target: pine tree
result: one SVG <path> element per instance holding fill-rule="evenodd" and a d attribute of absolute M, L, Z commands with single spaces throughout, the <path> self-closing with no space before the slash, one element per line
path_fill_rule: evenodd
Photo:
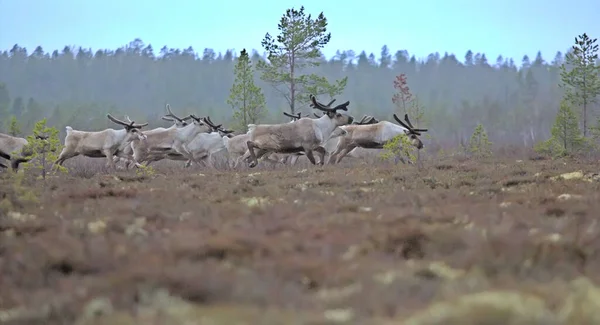
<path fill-rule="evenodd" d="M 552 137 L 561 145 L 564 152 L 571 153 L 580 147 L 583 143 L 583 138 L 578 125 L 578 120 L 570 105 L 564 99 L 561 104 L 553 126 L 552 125 L 551 133 Z"/>
<path fill-rule="evenodd" d="M 266 103 L 264 95 L 261 89 L 254 84 L 253 69 L 247 52 L 244 48 L 241 52 L 234 69 L 235 80 L 230 90 L 230 95 L 226 102 L 234 109 L 233 117 L 237 124 L 237 129 L 242 130 L 246 132 L 248 124 L 255 124 L 266 115 Z"/>
<path fill-rule="evenodd" d="M 23 170 L 28 172 L 37 170 L 39 172 L 38 176 L 45 180 L 51 162 L 55 161 L 58 157 L 58 154 L 62 148 L 59 137 L 59 132 L 56 128 L 47 126 L 45 117 L 34 125 L 33 134 L 28 136 L 27 137 L 28 144 L 23 148 L 22 152 L 24 157 Z M 66 167 L 56 165 L 57 169 L 62 172 L 66 172 Z"/>
<path fill-rule="evenodd" d="M 470 139 L 469 144 L 469 150 L 474 156 L 482 158 L 491 156 L 491 148 L 492 144 L 489 140 L 486 132 L 481 123 L 479 123 L 476 127 Z"/>
<path fill-rule="evenodd" d="M 572 154 L 581 148 L 585 143 L 585 138 L 583 137 L 579 128 L 579 123 L 576 115 L 566 99 L 563 99 L 551 130 L 551 138 L 536 146 L 535 150 L 540 153 L 545 153 L 557 157 Z"/>
<path fill-rule="evenodd" d="M 21 135 L 21 129 L 19 123 L 17 119 L 14 115 L 12 115 L 9 120 L 7 124 L 7 126 L 8 134 L 16 137 Z"/>
<path fill-rule="evenodd" d="M 592 39 L 585 33 L 575 38 L 575 45 L 572 46 L 572 51 L 566 54 L 565 59 L 566 62 L 561 65 L 561 74 L 562 85 L 566 91 L 566 97 L 570 104 L 582 108 L 583 136 L 586 137 L 588 128 L 588 110 L 591 104 L 596 102 L 598 95 L 600 95 L 600 67 L 596 63 L 599 47 L 596 43 L 597 39 Z"/>
<path fill-rule="evenodd" d="M 310 15 L 306 15 L 302 5 L 299 10 L 293 8 L 287 9 L 285 14 L 281 17 L 278 27 L 280 34 L 274 38 L 268 32 L 261 44 L 268 54 L 268 63 L 262 60 L 257 62 L 257 69 L 262 72 L 261 78 L 281 92 L 289 104 L 291 114 L 295 114 L 299 104 L 308 102 L 309 94 L 317 95 L 326 94 L 333 98 L 343 91 L 347 83 L 347 76 L 331 84 L 325 77 L 314 74 L 302 74 L 302 70 L 320 65 L 321 50 L 331 39 L 331 33 L 327 33 L 327 20 L 322 11 L 315 20 Z"/>
<path fill-rule="evenodd" d="M 9 108 L 11 100 L 9 94 L 6 84 L 2 82 L 0 82 L 0 119 L 2 119 L 7 116 L 9 112 Z"/>

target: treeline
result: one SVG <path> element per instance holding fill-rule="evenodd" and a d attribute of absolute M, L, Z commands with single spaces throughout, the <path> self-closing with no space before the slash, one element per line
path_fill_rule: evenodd
<path fill-rule="evenodd" d="M 0 53 L 0 126 L 5 133 L 10 116 L 15 116 L 26 134 L 41 117 L 48 117 L 48 125 L 57 127 L 63 134 L 66 124 L 78 129 L 92 130 L 115 126 L 105 118 L 107 112 L 128 116 L 139 122 L 149 122 L 151 127 L 170 125 L 160 119 L 164 112 L 165 103 L 169 103 L 176 113 L 208 115 L 218 123 L 229 123 L 234 110 L 225 103 L 234 79 L 233 69 L 238 53 L 231 51 L 220 53 L 206 47 L 200 55 L 193 48 L 181 49 L 163 47 L 157 51 L 153 46 L 137 39 L 115 50 L 95 50 L 65 46 L 62 50 L 47 52 L 39 46 L 31 51 L 18 45 Z M 350 100 L 350 112 L 359 118 L 366 113 L 381 119 L 393 120 L 391 114 L 398 110 L 392 102 L 394 77 L 403 73 L 408 77 L 408 85 L 425 109 L 427 126 L 434 139 L 450 141 L 454 144 L 467 141 L 478 123 L 482 123 L 493 143 L 531 145 L 548 137 L 563 93 L 559 85 L 563 55 L 560 51 L 548 62 L 539 51 L 535 58 L 522 57 L 520 69 L 510 57 L 487 58 L 485 54 L 469 51 L 461 57 L 450 54 L 432 53 L 422 62 L 406 51 L 391 52 L 387 46 L 383 46 L 379 54 L 339 50 L 333 58 L 321 57 L 321 65 L 310 70 L 333 81 L 348 76 L 348 82 L 344 92 L 336 97 L 339 102 Z M 287 110 L 287 102 L 273 87 L 260 79 L 260 73 L 256 72 L 256 84 L 264 90 L 269 116 L 267 122 L 287 120 L 280 112 Z M 250 57 L 253 62 L 266 58 L 254 49 Z M 299 109 L 305 113 L 312 113 L 306 102 Z"/>

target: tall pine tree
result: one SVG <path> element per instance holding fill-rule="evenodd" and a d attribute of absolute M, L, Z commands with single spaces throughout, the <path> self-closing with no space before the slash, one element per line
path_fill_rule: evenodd
<path fill-rule="evenodd" d="M 234 69 L 235 80 L 230 90 L 230 95 L 226 102 L 235 110 L 233 116 L 236 123 L 236 128 L 246 133 L 248 124 L 255 124 L 266 115 L 266 101 L 261 89 L 254 84 L 253 68 L 247 52 L 244 48 L 241 52 Z"/>
<path fill-rule="evenodd" d="M 561 65 L 561 77 L 563 85 L 566 91 L 566 99 L 573 105 L 582 108 L 583 136 L 587 136 L 588 124 L 588 111 L 591 103 L 595 103 L 600 92 L 600 68 L 596 63 L 598 56 L 598 45 L 596 43 L 597 39 L 592 39 L 585 33 L 575 38 L 575 45 L 572 46 L 572 51 L 566 54 L 566 62 Z"/>
<path fill-rule="evenodd" d="M 347 76 L 332 84 L 324 77 L 313 74 L 303 74 L 303 69 L 320 65 L 321 54 L 320 50 L 331 40 L 331 33 L 327 32 L 328 21 L 322 12 L 314 20 L 309 13 L 307 16 L 303 5 L 298 9 L 287 9 L 286 13 L 282 16 L 278 25 L 279 35 L 273 37 L 267 33 L 261 44 L 268 54 L 268 63 L 264 61 L 258 61 L 257 67 L 262 73 L 262 79 L 270 84 L 283 94 L 289 105 L 292 115 L 297 111 L 297 103 L 308 102 L 309 94 L 317 95 L 326 94 L 332 97 L 342 92 L 347 82 Z"/>

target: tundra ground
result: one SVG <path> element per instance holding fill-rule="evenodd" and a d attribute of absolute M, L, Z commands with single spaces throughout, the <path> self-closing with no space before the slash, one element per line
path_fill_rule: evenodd
<path fill-rule="evenodd" d="M 5 172 L 0 182 L 0 323 L 5 324 L 335 324 L 411 324 L 600 324 L 600 291 L 592 285 L 600 280 L 599 238 L 600 184 L 596 162 L 500 159 L 481 161 L 447 158 L 426 162 L 422 168 L 399 164 L 345 162 L 338 166 L 299 166 L 233 171 L 166 169 L 158 168 L 154 175 L 138 175 L 134 172 L 94 173 L 75 169 L 71 174 L 48 179 L 33 190 L 17 184 Z"/>

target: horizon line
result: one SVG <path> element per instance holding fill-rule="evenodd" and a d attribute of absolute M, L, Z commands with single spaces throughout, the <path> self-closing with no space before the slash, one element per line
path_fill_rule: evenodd
<path fill-rule="evenodd" d="M 132 43 L 138 40 L 143 43 L 142 49 L 151 46 L 156 58 L 164 57 L 157 52 L 165 48 L 178 50 L 182 51 L 191 48 L 196 58 L 201 58 L 204 50 L 211 50 L 217 55 L 224 55 L 229 51 L 233 52 L 237 57 L 242 52 L 234 47 L 223 50 L 209 47 L 205 47 L 201 50 L 197 50 L 192 44 L 186 47 L 170 47 L 166 44 L 156 48 L 151 42 L 147 43 L 140 38 L 136 38 L 126 44 L 122 44 L 114 48 L 105 48 L 76 45 L 74 44 L 68 45 L 64 45 L 62 49 L 55 49 L 48 51 L 42 45 L 38 45 L 31 49 L 16 42 L 11 48 L 0 50 L 0 51 L 9 53 L 16 45 L 26 50 L 29 57 L 37 47 L 41 47 L 45 54 L 51 54 L 55 52 L 62 53 L 65 47 L 69 47 L 75 55 L 82 49 L 89 50 L 94 54 L 99 51 L 110 51 L 114 52 L 118 49 L 127 47 Z M 519 61 L 512 57 L 505 56 L 500 54 L 496 58 L 490 59 L 485 52 L 478 52 L 471 49 L 465 51 L 464 55 L 471 51 L 473 55 L 480 54 L 486 56 L 489 66 L 495 66 L 497 58 L 501 56 L 504 61 L 513 61 L 515 67 L 522 68 L 522 60 L 526 55 L 533 62 L 539 53 L 545 63 L 550 64 L 559 53 L 563 56 L 572 48 L 570 47 L 566 50 L 557 50 L 551 60 L 547 60 L 544 56 L 541 50 L 536 51 L 535 55 L 524 54 Z M 392 62 L 396 62 L 395 55 L 399 52 L 407 52 L 409 61 L 413 58 L 420 63 L 426 63 L 429 56 L 437 54 L 441 57 L 448 56 L 453 56 L 462 64 L 464 64 L 464 58 L 459 58 L 458 54 L 447 51 L 436 51 L 423 56 L 418 57 L 407 49 L 400 49 L 393 52 L 386 43 L 380 47 L 380 51 L 385 45 L 388 48 L 389 54 L 392 58 Z M 364 52 L 367 57 L 374 55 L 377 61 L 381 58 L 372 51 L 347 49 L 345 50 L 339 49 L 335 50 L 335 54 L 328 57 L 323 49 L 319 49 L 320 53 L 328 61 L 338 56 L 337 52 L 341 53 L 351 51 L 355 52 L 355 57 L 351 62 L 357 61 L 359 55 Z M 246 48 L 241 48 L 246 50 L 251 55 L 258 53 L 262 58 L 266 57 L 267 52 L 263 48 L 262 52 L 255 48 L 250 49 Z"/>

